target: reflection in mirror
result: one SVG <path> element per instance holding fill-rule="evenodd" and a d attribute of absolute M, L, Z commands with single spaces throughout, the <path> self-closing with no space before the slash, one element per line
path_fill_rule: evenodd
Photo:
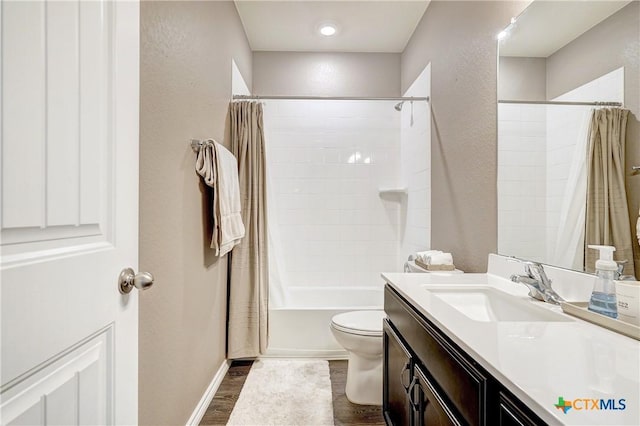
<path fill-rule="evenodd" d="M 633 168 L 640 165 L 640 39 L 640 3 L 636 1 L 535 1 L 499 36 L 498 131 L 498 253 L 577 270 L 593 271 L 597 253 L 584 247 L 589 244 L 615 245 L 615 259 L 624 263 L 623 275 L 640 277 L 640 249 L 636 232 L 640 203 L 640 174 Z"/>

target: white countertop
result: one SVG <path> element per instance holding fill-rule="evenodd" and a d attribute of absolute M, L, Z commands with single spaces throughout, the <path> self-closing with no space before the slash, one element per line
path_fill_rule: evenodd
<path fill-rule="evenodd" d="M 640 342 L 562 313 L 560 307 L 531 299 L 525 286 L 491 274 L 460 274 L 447 276 L 434 274 L 382 273 L 383 278 L 419 311 L 498 380 L 542 419 L 550 424 L 585 425 L 640 425 Z M 525 301 L 559 313 L 569 320 L 560 322 L 486 322 L 473 320 L 428 291 L 443 286 L 467 286 L 490 287 L 518 297 Z M 571 409 L 565 414 L 554 406 L 561 395 L 567 401 L 578 399 L 616 399 L 625 399 L 625 410 L 583 410 Z"/>

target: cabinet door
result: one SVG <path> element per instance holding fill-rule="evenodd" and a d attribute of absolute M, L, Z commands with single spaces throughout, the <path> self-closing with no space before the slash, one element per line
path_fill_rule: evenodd
<path fill-rule="evenodd" d="M 384 320 L 383 326 L 384 334 L 384 355 L 383 378 L 383 411 L 386 423 L 389 425 L 402 426 L 409 426 L 412 422 L 412 416 L 411 409 L 408 398 L 408 390 L 413 377 L 411 376 L 413 367 L 411 355 L 395 332 L 393 330 L 387 320 Z"/>
<path fill-rule="evenodd" d="M 446 426 L 461 425 L 443 398 L 438 392 L 433 384 L 419 367 L 415 365 L 413 373 L 412 387 L 410 391 L 410 402 L 413 408 L 415 419 L 414 424 L 417 426 Z"/>
<path fill-rule="evenodd" d="M 413 355 L 416 362 L 420 362 L 432 381 L 437 384 L 440 392 L 456 409 L 464 423 L 474 426 L 482 426 L 487 425 L 486 419 L 487 378 L 462 351 L 446 338 L 440 330 L 426 319 L 388 285 L 385 288 L 385 308 L 390 322 L 398 333 L 403 339 Z"/>
<path fill-rule="evenodd" d="M 527 412 L 529 411 L 522 403 L 514 401 L 502 392 L 500 392 L 499 417 L 499 426 L 535 426 L 545 424 L 533 414 Z"/>

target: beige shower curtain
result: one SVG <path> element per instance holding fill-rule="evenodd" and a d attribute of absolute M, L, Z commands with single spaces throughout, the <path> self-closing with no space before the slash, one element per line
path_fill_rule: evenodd
<path fill-rule="evenodd" d="M 242 209 L 242 218 L 246 231 L 244 239 L 232 252 L 229 274 L 227 353 L 228 359 L 248 358 L 255 357 L 266 351 L 268 334 L 267 320 L 268 304 L 268 277 L 266 211 L 265 153 L 262 104 L 254 102 L 231 102 L 229 109 L 229 118 L 231 151 L 236 157 L 238 161 L 240 192 Z"/>
<path fill-rule="evenodd" d="M 604 108 L 594 110 L 592 114 L 588 140 L 589 145 L 588 160 L 586 225 L 585 240 L 585 268 L 589 273 L 595 270 L 595 262 L 598 258 L 598 251 L 586 248 L 591 244 L 615 246 L 614 259 L 619 260 L 628 260 L 623 273 L 634 274 L 634 268 L 630 226 L 625 186 L 625 154 L 626 126 L 629 110 L 618 108 Z"/>

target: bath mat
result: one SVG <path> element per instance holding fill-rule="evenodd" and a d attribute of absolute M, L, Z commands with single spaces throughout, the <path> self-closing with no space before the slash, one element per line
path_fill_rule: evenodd
<path fill-rule="evenodd" d="M 261 359 L 254 362 L 227 424 L 237 426 L 262 426 L 271 425 L 276 426 L 311 425 L 324 426 L 334 424 L 330 375 L 328 362 L 324 360 L 282 359 Z"/>

